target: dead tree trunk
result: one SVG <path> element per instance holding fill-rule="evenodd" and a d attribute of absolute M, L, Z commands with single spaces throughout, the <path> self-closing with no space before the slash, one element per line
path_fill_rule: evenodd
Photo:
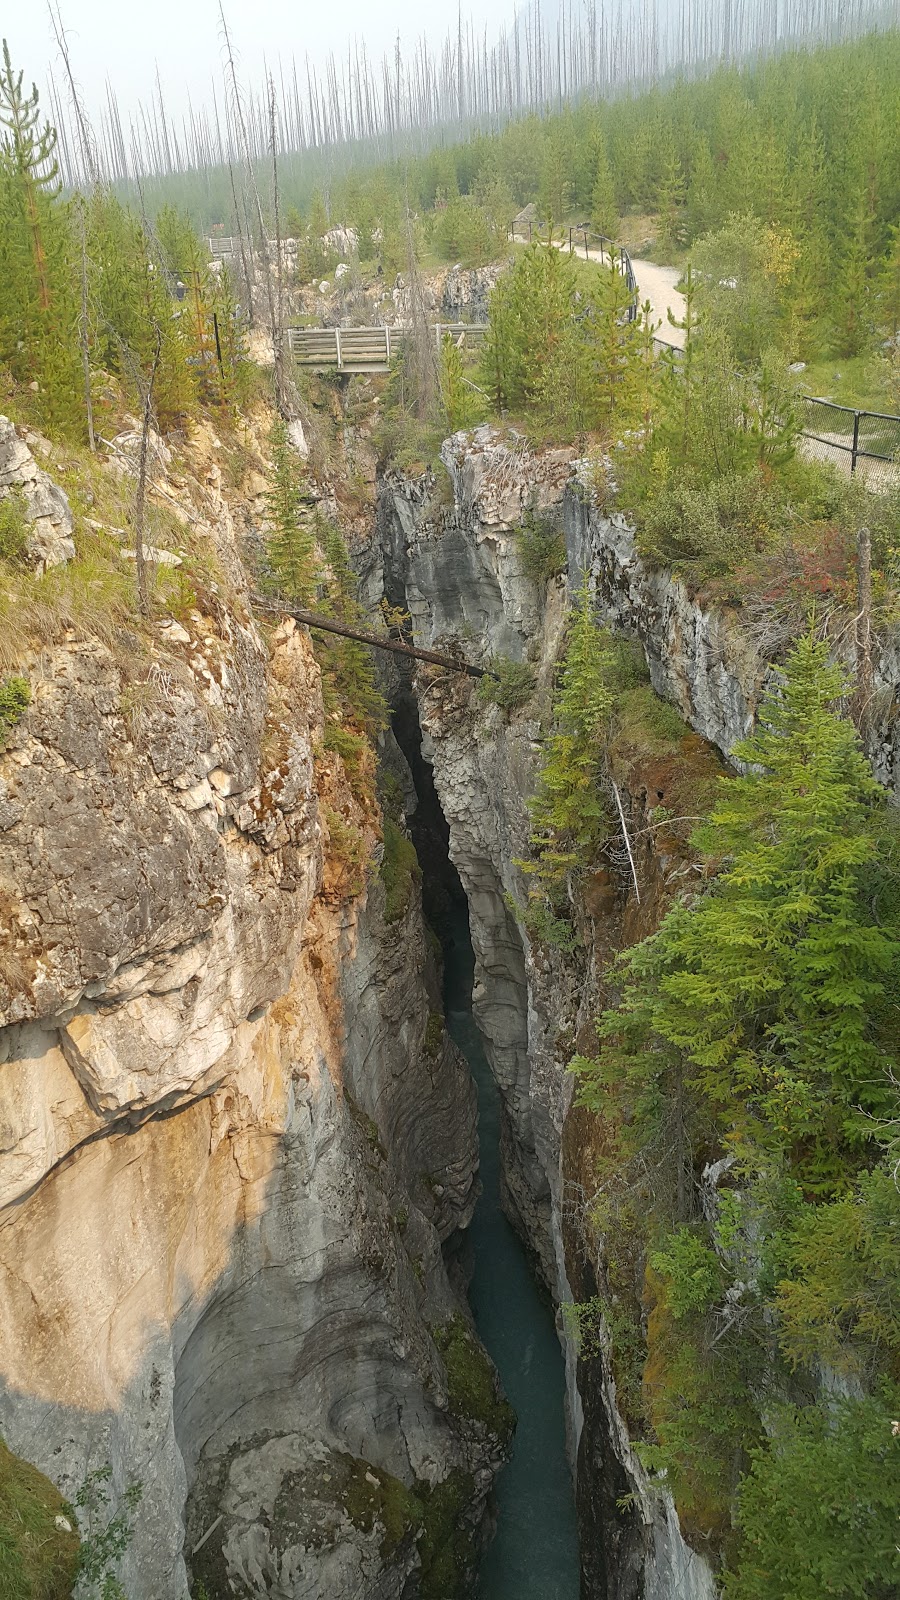
<path fill-rule="evenodd" d="M 144 551 L 144 536 L 146 497 L 147 464 L 152 416 L 153 391 L 161 357 L 161 329 L 155 324 L 155 351 L 149 378 L 143 386 L 142 401 L 142 427 L 138 469 L 134 524 L 135 538 L 135 556 L 139 607 L 143 615 L 149 614 L 150 607 Z"/>
<path fill-rule="evenodd" d="M 874 688 L 874 674 L 872 640 L 872 568 L 871 533 L 869 527 L 863 526 L 857 532 L 857 607 L 856 630 L 857 680 L 856 690 L 857 720 L 860 727 L 864 726 L 869 714 Z"/>

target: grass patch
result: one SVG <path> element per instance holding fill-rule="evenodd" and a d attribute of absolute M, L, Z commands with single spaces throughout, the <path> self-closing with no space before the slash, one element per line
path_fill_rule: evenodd
<path fill-rule="evenodd" d="M 15 565 L 21 562 L 26 553 L 29 529 L 25 496 L 19 491 L 12 491 L 0 500 L 0 560 Z"/>
<path fill-rule="evenodd" d="M 620 733 L 615 743 L 622 742 L 630 749 L 650 755 L 667 753 L 693 732 L 672 705 L 658 696 L 648 683 L 624 689 L 617 697 L 616 712 Z"/>
<path fill-rule="evenodd" d="M 414 884 L 420 881 L 421 873 L 414 845 L 399 823 L 386 816 L 383 827 L 384 852 L 381 864 L 380 875 L 385 891 L 385 922 L 391 924 L 400 921 L 408 907 Z"/>
<path fill-rule="evenodd" d="M 78 1556 L 78 1537 L 56 1528 L 55 1517 L 64 1515 L 74 1526 L 74 1516 L 55 1487 L 33 1466 L 12 1454 L 0 1439 L 0 1595 L 5 1600 L 71 1600 Z"/>
<path fill-rule="evenodd" d="M 151 496 L 148 501 L 145 543 L 179 554 L 181 567 L 149 566 L 150 619 L 139 612 L 134 562 L 123 553 L 133 550 L 134 481 L 119 476 L 100 460 L 72 446 L 55 445 L 51 458 L 41 463 L 67 494 L 74 518 L 75 558 L 38 575 L 22 565 L 20 517 L 13 496 L 0 503 L 0 672 L 13 670 L 29 653 L 73 633 L 76 639 L 95 639 L 112 651 L 125 666 L 132 664 L 155 615 L 169 615 L 183 620 L 195 608 L 216 619 L 230 589 L 211 539 Z"/>
<path fill-rule="evenodd" d="M 0 568 L 0 668 L 14 668 L 30 649 L 58 641 L 68 631 L 81 638 L 95 638 L 115 651 L 124 629 L 138 611 L 134 569 L 121 559 L 117 542 L 106 534 L 89 532 L 80 537 L 77 557 L 67 564 L 55 566 L 40 576 L 8 567 Z M 135 637 L 131 633 L 126 654 L 133 658 Z"/>
<path fill-rule="evenodd" d="M 891 412 L 895 410 L 891 395 L 888 362 L 881 356 L 868 353 L 849 357 L 823 357 L 808 363 L 805 370 L 797 378 L 798 387 L 803 393 L 854 409 L 881 412 Z"/>

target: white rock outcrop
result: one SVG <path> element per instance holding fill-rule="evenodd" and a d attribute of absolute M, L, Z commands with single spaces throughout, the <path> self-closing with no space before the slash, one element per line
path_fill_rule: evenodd
<path fill-rule="evenodd" d="M 37 463 L 27 443 L 8 418 L 0 416 L 0 504 L 12 498 L 20 504 L 26 528 L 25 559 L 39 573 L 74 558 L 73 518 L 67 495 Z"/>

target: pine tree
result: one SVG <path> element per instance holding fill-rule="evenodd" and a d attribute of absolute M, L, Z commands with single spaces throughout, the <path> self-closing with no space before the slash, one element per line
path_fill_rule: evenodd
<path fill-rule="evenodd" d="M 306 501 L 298 460 L 289 440 L 285 423 L 280 418 L 273 426 L 270 440 L 272 464 L 266 502 L 270 530 L 266 541 L 269 565 L 279 593 L 303 608 L 313 597 L 318 576 L 315 535 L 309 518 L 305 515 Z"/>
<path fill-rule="evenodd" d="M 779 1148 L 789 1153 L 806 1188 L 825 1191 L 842 1182 L 848 1149 L 868 1134 L 864 1114 L 884 1114 L 891 1102 L 887 1060 L 872 1033 L 872 1013 L 898 954 L 896 937 L 876 924 L 860 892 L 877 856 L 874 822 L 882 797 L 851 727 L 832 707 L 847 690 L 842 671 L 828 661 L 827 646 L 808 637 L 798 643 L 786 664 L 783 683 L 762 705 L 759 729 L 733 751 L 745 775 L 722 782 L 721 799 L 696 840 L 709 859 L 726 863 L 709 892 L 693 905 L 679 905 L 669 912 L 657 932 L 624 958 L 622 1003 L 601 1021 L 606 1048 L 600 1064 L 582 1064 L 587 1102 L 601 1104 L 606 1083 L 625 1084 L 645 1133 L 674 1070 L 683 1070 L 698 1104 L 698 1120 L 744 1151 Z"/>
<path fill-rule="evenodd" d="M 451 433 L 471 427 L 479 415 L 478 393 L 466 377 L 462 352 L 450 334 L 445 334 L 442 341 L 440 372 L 440 394 L 445 423 Z"/>
<path fill-rule="evenodd" d="M 91 197 L 87 229 L 87 245 L 92 273 L 92 299 L 96 308 L 95 353 L 100 365 L 120 376 L 135 395 L 155 360 L 156 332 L 160 331 L 161 347 L 154 402 L 155 413 L 163 430 L 187 415 L 196 402 L 198 369 L 191 328 L 197 326 L 194 301 L 183 300 L 175 313 L 164 259 L 141 223 L 109 191 L 95 190 Z"/>
<path fill-rule="evenodd" d="M 546 745 L 537 792 L 531 806 L 536 861 L 531 867 L 545 884 L 553 885 L 576 868 L 590 865 L 607 812 L 599 780 L 603 745 L 612 706 L 612 697 L 608 685 L 609 637 L 598 625 L 592 596 L 586 579 L 575 599 L 557 694 L 554 700 L 554 731 Z"/>
<path fill-rule="evenodd" d="M 573 193 L 570 165 L 564 143 L 558 131 L 554 129 L 545 140 L 540 189 L 540 205 L 546 221 L 559 227 L 567 217 L 572 203 Z"/>
<path fill-rule="evenodd" d="M 23 71 L 15 72 L 12 66 L 8 44 L 5 38 L 2 44 L 3 65 L 0 71 L 0 122 L 7 130 L 2 149 L 19 183 L 30 239 L 33 267 L 40 309 L 47 313 L 51 304 L 51 285 L 45 238 L 45 203 L 57 197 L 59 169 L 54 152 L 57 141 L 56 131 L 46 121 L 41 127 L 38 91 L 34 85 L 29 97 L 23 93 Z"/>
<path fill-rule="evenodd" d="M 881 268 L 878 290 L 878 313 L 880 323 L 895 341 L 900 331 L 900 224 L 896 224 L 891 228 L 889 246 Z"/>
<path fill-rule="evenodd" d="M 372 736 L 386 724 L 385 701 L 377 685 L 371 650 L 361 642 L 326 634 L 317 644 L 317 655 L 322 667 L 326 709 L 339 708 L 354 719 Z M 316 524 L 317 541 L 327 564 L 323 610 L 340 621 L 350 624 L 366 623 L 358 597 L 357 581 L 342 534 L 337 525 L 317 511 Z"/>
<path fill-rule="evenodd" d="M 598 268 L 595 290 L 590 302 L 590 315 L 584 322 L 585 354 L 591 365 L 591 425 L 605 433 L 620 436 L 646 419 L 648 384 L 652 382 L 652 368 L 646 347 L 642 348 L 642 319 L 627 317 L 633 295 L 618 265 Z"/>
<path fill-rule="evenodd" d="M 853 214 L 847 218 L 844 246 L 840 254 L 840 270 L 832 295 L 832 316 L 836 350 L 839 355 L 852 356 L 860 353 L 872 339 L 872 289 L 869 276 L 871 218 L 867 211 L 864 199 L 860 198 Z"/>
<path fill-rule="evenodd" d="M 693 150 L 687 196 L 685 223 L 688 239 L 692 241 L 708 231 L 719 222 L 720 212 L 716 203 L 717 177 L 708 141 L 705 136 L 699 136 Z"/>
<path fill-rule="evenodd" d="M 599 233 L 615 239 L 618 231 L 619 216 L 614 185 L 605 143 L 603 141 L 598 148 L 596 168 L 591 195 L 591 218 L 593 226 Z"/>
<path fill-rule="evenodd" d="M 60 202 L 55 130 L 47 123 L 41 123 L 38 90 L 23 93 L 23 74 L 13 69 L 8 47 L 4 39 L 0 72 L 0 128 L 5 129 L 0 146 L 0 358 L 19 382 L 38 383 L 35 411 L 44 426 L 74 436 L 84 435 L 86 423 L 77 336 L 77 279 L 66 207 Z"/>
<path fill-rule="evenodd" d="M 655 203 L 658 214 L 657 243 L 662 250 L 669 251 L 679 242 L 680 213 L 685 197 L 685 184 L 681 165 L 674 143 L 671 139 L 662 155 L 660 177 L 656 192 Z"/>
<path fill-rule="evenodd" d="M 482 368 L 487 385 L 494 395 L 502 395 L 504 405 L 513 410 L 528 407 L 551 407 L 558 388 L 560 375 L 570 354 L 574 288 L 573 267 L 569 258 L 548 244 L 535 242 L 517 258 L 512 272 L 499 280 L 490 300 L 490 330 L 485 343 Z"/>

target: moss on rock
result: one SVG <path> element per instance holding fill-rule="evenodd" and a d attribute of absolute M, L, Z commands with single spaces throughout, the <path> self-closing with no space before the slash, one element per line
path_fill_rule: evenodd
<path fill-rule="evenodd" d="M 460 1316 L 453 1316 L 449 1321 L 431 1330 L 434 1341 L 443 1358 L 447 1375 L 450 1410 L 462 1420 L 481 1424 L 505 1444 L 510 1439 L 515 1428 L 515 1413 L 500 1391 L 496 1372 L 487 1354 Z"/>

